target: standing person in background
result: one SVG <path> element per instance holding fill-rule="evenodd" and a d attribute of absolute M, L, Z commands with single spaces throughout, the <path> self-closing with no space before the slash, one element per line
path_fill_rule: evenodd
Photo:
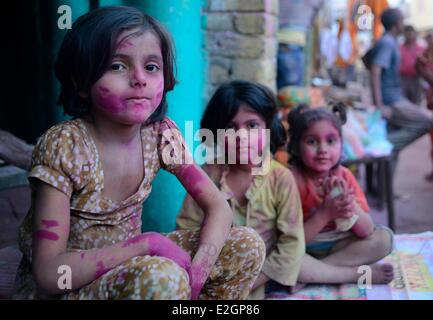
<path fill-rule="evenodd" d="M 418 56 L 416 63 L 416 69 L 418 73 L 425 81 L 425 91 L 427 103 L 427 108 L 433 111 L 433 33 L 431 33 L 426 36 L 427 47 L 422 55 Z M 426 177 L 427 181 L 433 182 L 433 169 Z M 430 138 L 432 146 L 433 146 L 433 129 L 430 133 Z M 431 153 L 432 163 L 433 161 L 433 147 L 432 149 Z"/>
<path fill-rule="evenodd" d="M 278 35 L 279 46 L 277 60 L 277 85 L 278 89 L 291 85 L 300 86 L 304 85 L 304 78 L 306 61 L 305 52 L 305 48 L 307 44 L 308 31 L 311 27 L 319 9 L 323 6 L 325 0 L 280 0 L 279 30 Z"/>
<path fill-rule="evenodd" d="M 417 106 L 403 96 L 400 80 L 400 52 L 397 40 L 397 36 L 404 31 L 403 16 L 400 10 L 392 8 L 385 10 L 381 17 L 382 23 L 386 31 L 379 41 L 375 45 L 366 55 L 364 59 L 371 74 L 371 78 L 373 101 L 376 107 L 381 111 L 389 126 L 388 138 L 394 146 L 394 152 L 397 154 L 407 146 L 431 130 L 433 126 L 431 118 Z"/>
<path fill-rule="evenodd" d="M 404 28 L 404 34 L 405 42 L 400 46 L 401 62 L 400 71 L 402 90 L 405 97 L 416 105 L 420 105 L 422 100 L 423 93 L 420 78 L 415 67 L 417 57 L 423 53 L 424 49 L 422 46 L 417 43 L 417 33 L 413 26 L 409 25 Z"/>

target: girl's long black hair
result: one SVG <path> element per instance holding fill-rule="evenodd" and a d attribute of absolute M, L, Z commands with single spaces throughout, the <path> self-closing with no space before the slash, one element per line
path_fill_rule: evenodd
<path fill-rule="evenodd" d="M 285 131 L 278 117 L 277 103 L 273 94 L 268 88 L 260 84 L 247 81 L 237 80 L 222 84 L 216 91 L 210 100 L 206 108 L 201 121 L 201 127 L 212 131 L 216 143 L 218 129 L 225 129 L 243 105 L 257 113 L 265 120 L 266 126 L 271 132 L 270 150 L 273 154 L 279 147 L 285 145 L 287 136 Z"/>

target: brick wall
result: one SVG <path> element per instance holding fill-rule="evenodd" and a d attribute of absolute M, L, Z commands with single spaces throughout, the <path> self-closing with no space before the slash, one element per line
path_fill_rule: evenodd
<path fill-rule="evenodd" d="M 268 86 L 274 91 L 276 90 L 276 68 L 277 40 L 279 0 L 206 0 L 204 7 L 205 49 L 207 56 L 208 67 L 205 96 L 208 100 L 217 87 L 225 81 L 237 79 L 256 81 Z"/>

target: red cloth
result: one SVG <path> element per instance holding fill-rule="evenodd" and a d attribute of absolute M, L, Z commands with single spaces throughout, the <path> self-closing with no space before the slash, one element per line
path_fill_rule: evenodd
<path fill-rule="evenodd" d="M 409 46 L 405 44 L 402 44 L 400 48 L 401 57 L 400 74 L 403 76 L 415 77 L 417 76 L 417 72 L 415 66 L 416 61 L 417 57 L 423 53 L 424 49 L 423 47 L 418 44 L 414 44 Z"/>
<path fill-rule="evenodd" d="M 308 220 L 314 213 L 316 208 L 320 206 L 324 199 L 319 194 L 313 178 L 309 176 L 297 167 L 292 166 L 290 169 L 295 177 L 300 194 L 303 210 L 304 222 Z M 331 175 L 334 176 L 340 177 L 345 180 L 349 188 L 353 189 L 355 193 L 355 198 L 358 205 L 362 208 L 364 212 L 369 212 L 370 210 L 364 193 L 353 174 L 352 174 L 350 170 L 340 165 L 335 169 L 333 171 Z M 320 232 L 335 230 L 335 222 L 331 222 Z"/>

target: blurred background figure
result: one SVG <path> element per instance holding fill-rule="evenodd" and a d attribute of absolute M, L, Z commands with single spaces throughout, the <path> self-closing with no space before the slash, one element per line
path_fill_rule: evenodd
<path fill-rule="evenodd" d="M 415 67 L 417 57 L 423 53 L 424 49 L 417 41 L 418 37 L 417 32 L 413 26 L 407 25 L 404 29 L 404 43 L 402 43 L 400 47 L 401 60 L 400 71 L 402 92 L 405 97 L 416 105 L 420 105 L 423 97 L 423 93 L 420 76 L 419 76 Z"/>
<path fill-rule="evenodd" d="M 305 54 L 305 50 L 307 43 L 308 31 L 311 27 L 318 12 L 324 3 L 324 0 L 280 0 L 278 40 L 279 44 L 277 60 L 277 85 L 278 89 L 286 86 L 293 85 L 304 86 L 305 63 L 306 59 Z"/>
<path fill-rule="evenodd" d="M 433 110 L 433 33 L 429 33 L 425 38 L 427 46 L 422 55 L 418 56 L 416 62 L 416 69 L 418 73 L 423 79 L 423 86 L 425 91 L 427 106 L 428 110 Z M 433 163 L 433 131 L 430 131 L 430 137 L 432 148 L 431 154 L 432 162 Z M 432 166 L 432 171 L 426 176 L 426 180 L 433 182 L 433 165 Z"/>

